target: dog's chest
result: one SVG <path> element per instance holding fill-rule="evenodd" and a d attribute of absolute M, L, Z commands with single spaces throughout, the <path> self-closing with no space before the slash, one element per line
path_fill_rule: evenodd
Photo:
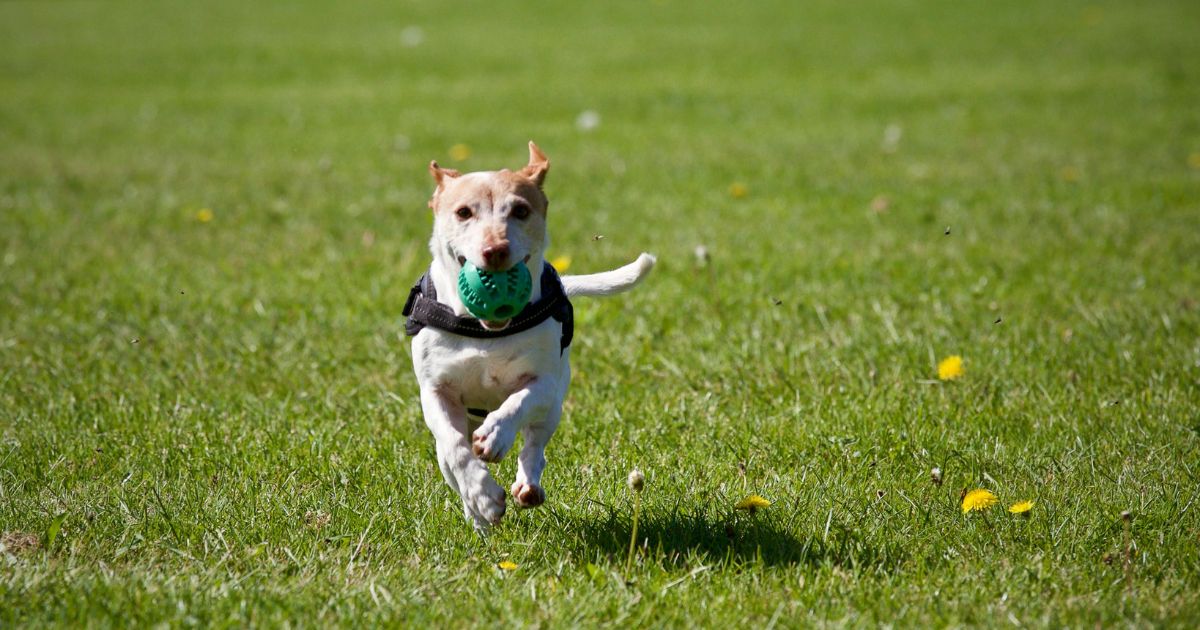
<path fill-rule="evenodd" d="M 508 337 L 492 339 L 473 339 L 449 334 L 433 329 L 423 330 L 414 341 L 414 365 L 420 382 L 458 393 L 464 403 L 470 406 L 493 408 L 533 377 L 557 375 L 563 360 L 558 343 L 560 328 L 552 319 L 534 329 Z"/>

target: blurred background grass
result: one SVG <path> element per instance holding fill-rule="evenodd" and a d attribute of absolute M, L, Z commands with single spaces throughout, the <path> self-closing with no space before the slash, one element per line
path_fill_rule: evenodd
<path fill-rule="evenodd" d="M 2 585 L 9 622 L 119 620 L 268 622 L 321 613 L 323 621 L 462 621 L 444 593 L 515 623 L 780 621 L 988 623 L 1001 613 L 1040 623 L 1182 621 L 1197 614 L 1196 476 L 1200 313 L 1200 5 L 1184 2 L 823 2 L 689 3 L 652 1 L 569 4 L 0 3 L 0 371 L 0 530 L 43 532 L 56 514 L 67 514 L 61 539 L 36 554 L 10 555 Z M 466 170 L 521 166 L 530 138 L 550 155 L 552 253 L 572 256 L 572 272 L 605 269 L 652 250 L 661 263 L 643 290 L 613 301 L 581 302 L 568 419 L 550 449 L 549 509 L 516 516 L 486 544 L 468 532 L 438 474 L 417 406 L 399 307 L 427 260 L 429 159 Z M 647 558 L 632 588 L 602 577 L 621 567 L 625 472 L 639 464 L 651 475 L 647 532 L 669 544 Z M 1039 499 L 1037 535 L 964 526 L 954 502 L 968 484 Z M 1134 508 L 1145 530 L 1135 590 L 1123 591 L 1121 566 L 1100 562 L 1120 546 L 1119 511 Z M 751 489 L 777 501 L 763 529 L 732 537 L 723 509 Z M 964 354 L 968 378 L 949 387 L 930 384 L 938 357 Z M 511 554 L 528 574 L 498 583 L 488 566 Z M 657 590 L 716 562 L 705 584 Z M 530 587 L 569 590 L 568 598 L 524 599 Z M 333 515 L 327 529 L 306 526 L 308 513 Z M 930 467 L 945 468 L 946 488 L 929 487 Z M 380 605 L 379 583 L 403 606 Z M 355 573 L 366 540 L 375 555 Z"/>

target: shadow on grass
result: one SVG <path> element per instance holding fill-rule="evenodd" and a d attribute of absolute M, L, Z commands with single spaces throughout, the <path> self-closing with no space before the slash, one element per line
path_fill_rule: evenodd
<path fill-rule="evenodd" d="M 640 555 L 657 559 L 665 565 L 690 566 L 698 556 L 706 562 L 731 563 L 759 563 L 770 566 L 805 565 L 815 566 L 828 565 L 850 569 L 867 567 L 893 569 L 903 560 L 903 551 L 893 544 L 880 548 L 869 543 L 855 530 L 836 526 L 826 535 L 819 533 L 798 535 L 785 527 L 780 516 L 765 511 L 757 514 L 739 513 L 711 513 L 703 508 L 687 512 L 658 513 L 644 509 L 638 526 L 637 543 Z M 623 560 L 628 553 L 631 529 L 631 515 L 611 511 L 599 520 L 580 520 L 572 524 L 585 550 L 599 550 L 616 560 Z"/>

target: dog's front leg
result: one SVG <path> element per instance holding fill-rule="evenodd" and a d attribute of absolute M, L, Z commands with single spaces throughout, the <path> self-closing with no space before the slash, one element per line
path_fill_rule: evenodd
<path fill-rule="evenodd" d="M 561 402 L 549 410 L 544 420 L 532 422 L 523 429 L 523 445 L 518 456 L 518 468 L 515 480 L 511 489 L 511 493 L 520 508 L 534 508 L 545 502 L 546 494 L 540 484 L 542 474 L 546 464 L 544 452 L 559 423 L 562 413 Z"/>
<path fill-rule="evenodd" d="M 474 456 L 468 437 L 468 426 L 465 408 L 454 398 L 439 390 L 422 386 L 421 399 L 426 424 L 434 435 L 439 465 L 448 484 L 458 492 L 462 500 L 467 517 L 473 521 L 477 530 L 484 531 L 500 521 L 505 511 L 505 493 L 491 476 L 485 465 Z"/>
<path fill-rule="evenodd" d="M 547 414 L 556 398 L 555 394 L 556 388 L 552 379 L 533 376 L 507 398 L 498 409 L 489 413 L 482 425 L 473 432 L 473 451 L 481 460 L 489 462 L 498 462 L 506 455 L 513 445 L 517 432 L 531 422 L 542 420 Z"/>

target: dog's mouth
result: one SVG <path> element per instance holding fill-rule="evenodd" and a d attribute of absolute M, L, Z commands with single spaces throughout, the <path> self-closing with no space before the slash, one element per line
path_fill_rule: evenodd
<path fill-rule="evenodd" d="M 466 265 L 467 259 L 466 257 L 460 254 L 456 254 L 456 259 L 460 267 Z M 531 257 L 531 253 L 530 255 L 526 255 L 522 261 L 527 265 Z M 507 269 L 503 270 L 493 270 L 498 272 L 507 271 Z"/>
<path fill-rule="evenodd" d="M 478 319 L 482 327 L 486 330 L 493 332 L 501 331 L 507 328 L 512 322 L 512 318 L 501 320 L 490 320 Z M 468 258 L 452 250 L 451 252 L 460 266 L 465 266 Z M 531 254 L 525 256 L 522 262 L 527 264 L 531 258 Z"/>
<path fill-rule="evenodd" d="M 512 320 L 508 319 L 500 321 L 492 321 L 479 319 L 479 320 L 481 326 L 486 330 L 496 332 L 503 330 L 509 326 Z"/>

